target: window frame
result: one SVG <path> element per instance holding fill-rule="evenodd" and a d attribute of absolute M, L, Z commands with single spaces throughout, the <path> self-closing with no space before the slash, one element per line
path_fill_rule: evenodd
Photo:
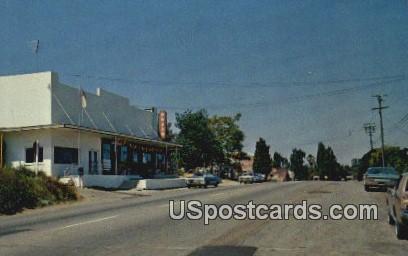
<path fill-rule="evenodd" d="M 26 147 L 24 151 L 25 153 L 25 163 L 28 164 L 35 164 L 36 162 L 34 151 L 34 148 L 32 147 Z M 44 161 L 44 151 L 43 147 L 39 147 L 38 163 L 43 163 Z M 27 159 L 28 154 L 27 150 L 31 150 L 32 152 L 32 161 L 28 161 L 28 157 Z"/>
<path fill-rule="evenodd" d="M 78 148 L 68 147 L 54 146 L 54 156 L 53 163 L 56 164 L 73 164 L 78 165 L 79 161 L 78 156 L 79 150 Z M 64 152 L 59 151 L 62 150 L 69 150 L 71 155 L 71 161 L 66 161 L 66 155 L 65 156 L 64 154 L 63 159 L 62 161 L 59 157 L 60 157 L 63 155 L 57 155 L 58 153 L 61 154 Z M 67 153 L 66 151 L 65 154 L 68 154 Z"/>

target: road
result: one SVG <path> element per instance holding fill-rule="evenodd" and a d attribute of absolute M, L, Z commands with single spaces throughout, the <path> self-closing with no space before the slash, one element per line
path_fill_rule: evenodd
<path fill-rule="evenodd" d="M 0 216 L 0 255 L 164 255 L 350 255 L 408 255 L 408 241 L 396 239 L 392 227 L 388 225 L 384 193 L 377 192 L 365 193 L 360 182 L 326 182 L 313 181 L 307 182 L 269 183 L 202 189 L 164 191 L 141 197 L 128 197 L 106 202 L 51 208 L 13 216 Z M 320 203 L 325 210 L 333 203 L 345 204 L 374 203 L 379 205 L 379 220 L 296 220 L 292 218 L 288 220 L 214 220 L 207 226 L 203 225 L 203 221 L 181 220 L 170 220 L 168 199 L 181 200 L 196 199 L 206 203 L 229 204 L 244 203 L 252 200 L 256 203 L 293 203 L 306 200 L 310 203 Z"/>

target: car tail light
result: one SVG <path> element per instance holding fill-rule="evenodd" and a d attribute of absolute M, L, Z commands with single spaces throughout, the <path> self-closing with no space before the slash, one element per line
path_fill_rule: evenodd
<path fill-rule="evenodd" d="M 405 201 L 408 201 L 408 193 L 404 193 L 401 195 L 401 199 Z"/>
<path fill-rule="evenodd" d="M 403 193 L 401 196 L 401 209 L 404 210 L 408 210 L 408 193 Z"/>

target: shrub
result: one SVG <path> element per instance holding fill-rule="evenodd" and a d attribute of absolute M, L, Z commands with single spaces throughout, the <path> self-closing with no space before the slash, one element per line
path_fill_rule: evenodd
<path fill-rule="evenodd" d="M 32 172 L 26 169 L 14 169 L 6 168 L 4 169 L 0 169 L 0 213 L 11 214 L 18 212 L 26 208 L 34 208 L 40 206 L 71 200 L 76 200 L 80 198 L 75 187 L 62 184 L 53 178 L 41 173 L 37 176 Z"/>
<path fill-rule="evenodd" d="M 4 170 L 0 170 L 0 213 L 7 213 L 5 214 L 15 213 L 16 211 L 20 211 L 22 207 L 22 203 L 23 199 L 22 200 L 21 192 L 17 190 L 18 185 L 16 177 L 14 172 L 8 170 L 2 169 Z"/>
<path fill-rule="evenodd" d="M 183 177 L 185 174 L 185 170 L 183 169 L 178 169 L 177 172 L 178 176 Z"/>

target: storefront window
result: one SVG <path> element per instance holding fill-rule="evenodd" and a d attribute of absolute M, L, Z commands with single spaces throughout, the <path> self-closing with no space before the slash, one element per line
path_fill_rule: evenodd
<path fill-rule="evenodd" d="M 139 160 L 138 159 L 139 155 L 138 152 L 134 151 L 133 154 L 133 161 L 134 163 L 138 163 Z"/>
<path fill-rule="evenodd" d="M 107 143 L 103 144 L 102 151 L 103 149 L 103 159 L 109 160 L 111 157 L 111 145 L 109 144 L 105 144 Z"/>
<path fill-rule="evenodd" d="M 27 148 L 25 149 L 26 159 L 25 163 L 34 163 L 36 161 L 35 150 L 34 148 Z M 38 162 L 43 162 L 43 147 L 39 147 Z"/>
<path fill-rule="evenodd" d="M 165 164 L 165 158 L 163 154 L 161 153 L 157 153 L 157 160 L 158 164 Z"/>
<path fill-rule="evenodd" d="M 127 146 L 121 146 L 120 149 L 120 160 L 122 161 L 126 161 L 128 158 L 128 150 Z"/>
<path fill-rule="evenodd" d="M 78 164 L 78 149 L 76 148 L 58 147 L 54 147 L 54 163 L 57 164 Z"/>
<path fill-rule="evenodd" d="M 144 164 L 151 163 L 152 159 L 152 157 L 151 153 L 143 153 L 143 162 Z"/>

